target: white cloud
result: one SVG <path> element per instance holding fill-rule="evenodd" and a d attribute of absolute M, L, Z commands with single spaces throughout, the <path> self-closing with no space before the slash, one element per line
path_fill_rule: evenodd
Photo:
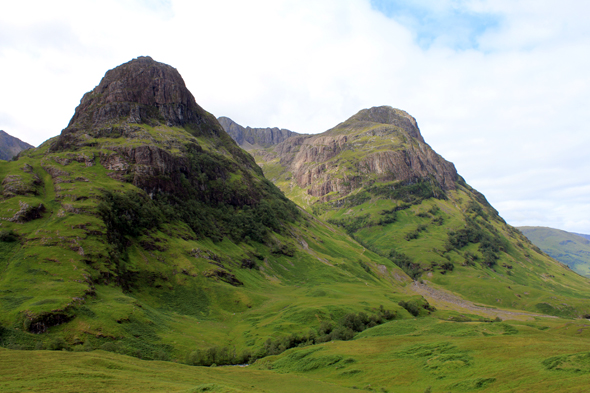
<path fill-rule="evenodd" d="M 476 49 L 456 50 L 451 43 L 461 41 L 464 30 L 451 31 L 425 48 L 416 42 L 419 33 L 373 9 L 368 0 L 198 1 L 178 0 L 8 2 L 0 15 L 0 86 L 0 128 L 30 143 L 38 144 L 64 129 L 83 94 L 94 87 L 107 70 L 142 54 L 177 67 L 199 104 L 217 116 L 226 115 L 242 124 L 253 126 L 278 126 L 301 132 L 323 132 L 365 107 L 385 104 L 404 109 L 417 118 L 427 143 L 455 165 L 468 182 L 485 194 L 508 222 L 519 225 L 544 225 L 590 234 L 589 209 L 584 200 L 585 185 L 590 184 L 589 165 L 585 149 L 590 143 L 586 125 L 590 123 L 590 26 L 585 22 L 590 6 L 578 1 L 485 1 L 481 0 L 437 2 L 431 12 L 443 17 L 451 14 L 448 8 L 460 6 L 463 14 L 492 15 L 498 20 L 496 27 L 478 32 Z"/>

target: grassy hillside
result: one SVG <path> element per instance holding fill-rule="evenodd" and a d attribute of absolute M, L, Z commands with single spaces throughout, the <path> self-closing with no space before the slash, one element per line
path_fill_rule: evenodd
<path fill-rule="evenodd" d="M 544 227 L 518 227 L 519 230 L 533 243 L 551 257 L 567 265 L 574 271 L 586 277 L 590 277 L 590 240 L 579 235 L 556 229 Z"/>
<path fill-rule="evenodd" d="M 365 249 L 342 232 L 302 212 L 294 222 L 283 222 L 279 232 L 268 232 L 262 242 L 251 240 L 235 241 L 228 234 L 215 239 L 194 232 L 187 223 L 159 212 L 157 205 L 142 196 L 141 190 L 131 184 L 114 180 L 99 162 L 91 166 L 73 160 L 65 165 L 59 163 L 68 153 L 49 153 L 49 142 L 15 161 L 0 164 L 0 172 L 6 177 L 18 172 L 22 183 L 31 187 L 30 195 L 18 195 L 0 202 L 1 216 L 11 217 L 25 204 L 31 207 L 45 206 L 36 218 L 25 222 L 2 221 L 2 263 L 0 273 L 0 322 L 6 327 L 0 337 L 4 345 L 25 348 L 88 345 L 93 348 L 116 345 L 121 352 L 143 357 L 184 359 L 185 355 L 199 348 L 233 346 L 239 355 L 245 350 L 254 353 L 262 348 L 267 338 L 305 332 L 325 321 L 336 320 L 348 312 L 366 311 L 381 305 L 393 310 L 401 309 L 397 304 L 404 296 L 394 293 L 410 280 L 394 263 Z M 108 226 L 99 212 L 105 190 L 116 192 L 118 213 L 123 216 L 163 214 L 157 223 L 118 233 L 125 248 L 119 249 L 108 240 Z M 181 130 L 159 128 L 156 132 L 178 140 L 193 137 Z M 68 173 L 56 184 L 46 169 Z M 137 195 L 143 203 L 138 205 L 124 195 Z M 98 156 L 98 151 L 86 150 L 76 153 Z M 200 138 L 199 144 L 207 147 L 207 139 Z"/>

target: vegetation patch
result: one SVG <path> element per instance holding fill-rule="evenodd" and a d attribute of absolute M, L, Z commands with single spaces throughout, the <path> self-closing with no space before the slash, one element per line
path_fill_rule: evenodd
<path fill-rule="evenodd" d="M 487 387 L 495 382 L 497 378 L 474 378 L 449 385 L 447 389 L 454 389 L 466 391 L 482 389 Z"/>
<path fill-rule="evenodd" d="M 473 359 L 468 352 L 460 349 L 448 342 L 441 342 L 443 343 L 420 344 L 412 346 L 396 353 L 398 357 L 420 359 L 423 361 L 423 368 L 427 371 L 432 374 L 438 379 L 443 379 L 455 372 L 456 370 L 468 367 L 473 364 Z"/>
<path fill-rule="evenodd" d="M 415 317 L 423 315 L 427 315 L 437 310 L 427 302 L 423 297 L 419 299 L 414 299 L 406 301 L 401 300 L 398 304 L 405 309 L 413 316 Z"/>
<path fill-rule="evenodd" d="M 203 392 L 222 393 L 229 393 L 238 392 L 240 391 L 226 386 L 214 383 L 208 383 L 206 384 L 202 384 L 195 387 L 184 392 L 189 393 L 199 393 Z"/>
<path fill-rule="evenodd" d="M 317 329 L 310 329 L 308 334 L 301 335 L 293 334 L 273 339 L 267 339 L 263 347 L 254 351 L 246 350 L 238 354 L 234 349 L 226 347 L 213 347 L 206 350 L 198 349 L 190 353 L 186 362 L 193 365 L 200 365 L 209 366 L 213 364 L 222 365 L 250 363 L 267 356 L 278 355 L 291 348 L 306 346 L 337 340 L 347 341 L 353 339 L 356 334 L 365 330 L 396 318 L 396 313 L 381 306 L 370 315 L 363 312 L 346 314 L 335 324 L 328 321 L 323 321 Z"/>
<path fill-rule="evenodd" d="M 323 348 L 313 348 L 309 350 L 294 351 L 272 363 L 272 369 L 281 372 L 308 372 L 337 365 L 339 363 L 343 360 L 343 356 L 338 355 L 311 356 Z"/>
<path fill-rule="evenodd" d="M 429 179 L 416 179 L 394 184 L 378 184 L 367 188 L 367 191 L 373 195 L 378 197 L 402 201 L 409 204 L 418 204 L 427 198 L 447 199 L 446 195 L 436 181 L 432 181 Z"/>
<path fill-rule="evenodd" d="M 543 366 L 548 370 L 567 372 L 578 374 L 586 374 L 590 373 L 590 352 L 583 352 L 581 353 L 557 356 L 548 358 L 542 362 Z"/>
<path fill-rule="evenodd" d="M 562 317 L 573 317 L 577 316 L 577 310 L 571 306 L 563 305 L 559 306 L 561 307 L 556 307 L 550 304 L 546 303 L 537 303 L 535 306 L 536 309 L 545 314 L 550 315 Z"/>
<path fill-rule="evenodd" d="M 459 250 L 471 243 L 472 244 L 479 243 L 479 250 L 483 256 L 481 263 L 488 267 L 493 267 L 499 258 L 498 253 L 506 250 L 506 242 L 497 234 L 493 231 L 489 231 L 483 230 L 477 222 L 469 217 L 466 217 L 466 226 L 464 228 L 449 232 L 447 241 L 445 247 L 447 251 L 455 250 Z M 472 261 L 475 259 L 466 257 L 466 261 Z"/>

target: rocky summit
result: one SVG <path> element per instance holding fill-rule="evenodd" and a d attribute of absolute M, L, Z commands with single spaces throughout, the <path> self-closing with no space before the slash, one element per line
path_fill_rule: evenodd
<path fill-rule="evenodd" d="M 184 134 L 176 136 L 178 127 L 187 131 L 194 137 L 210 137 L 215 139 L 221 150 L 249 171 L 258 169 L 251 158 L 235 145 L 212 115 L 202 109 L 188 90 L 181 76 L 175 68 L 155 61 L 149 57 L 140 57 L 107 72 L 97 87 L 84 95 L 69 124 L 49 147 L 50 152 L 78 151 L 87 147 L 102 149 L 98 153 L 100 163 L 110 172 L 109 176 L 121 180 L 130 181 L 150 194 L 160 191 L 171 193 L 185 193 L 180 186 L 181 177 L 191 178 L 190 160 L 189 156 L 203 153 L 203 149 L 196 139 Z M 225 179 L 228 175 L 222 164 L 210 175 L 210 179 Z M 76 160 L 88 160 L 78 155 Z M 235 203 L 245 203 L 246 197 Z M 217 197 L 209 195 L 204 199 Z M 203 188 L 202 184 L 195 186 Z"/>
<path fill-rule="evenodd" d="M 162 123 L 168 126 L 182 126 L 188 124 L 198 124 L 203 122 L 204 110 L 197 105 L 193 96 L 186 87 L 182 78 L 176 69 L 168 65 L 154 61 L 151 57 L 139 57 L 107 72 L 97 87 L 84 95 L 67 128 L 91 128 L 116 123 L 123 119 L 130 123 Z"/>

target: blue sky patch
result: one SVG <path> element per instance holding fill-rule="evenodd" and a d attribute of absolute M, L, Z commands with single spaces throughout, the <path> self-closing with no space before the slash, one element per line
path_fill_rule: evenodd
<path fill-rule="evenodd" d="M 412 0 L 370 0 L 372 8 L 395 20 L 411 30 L 415 35 L 416 42 L 422 49 L 427 49 L 437 40 L 441 43 L 456 50 L 479 49 L 478 39 L 486 30 L 498 28 L 502 19 L 496 14 L 475 12 L 466 7 L 464 1 L 458 0 L 444 1 Z"/>

